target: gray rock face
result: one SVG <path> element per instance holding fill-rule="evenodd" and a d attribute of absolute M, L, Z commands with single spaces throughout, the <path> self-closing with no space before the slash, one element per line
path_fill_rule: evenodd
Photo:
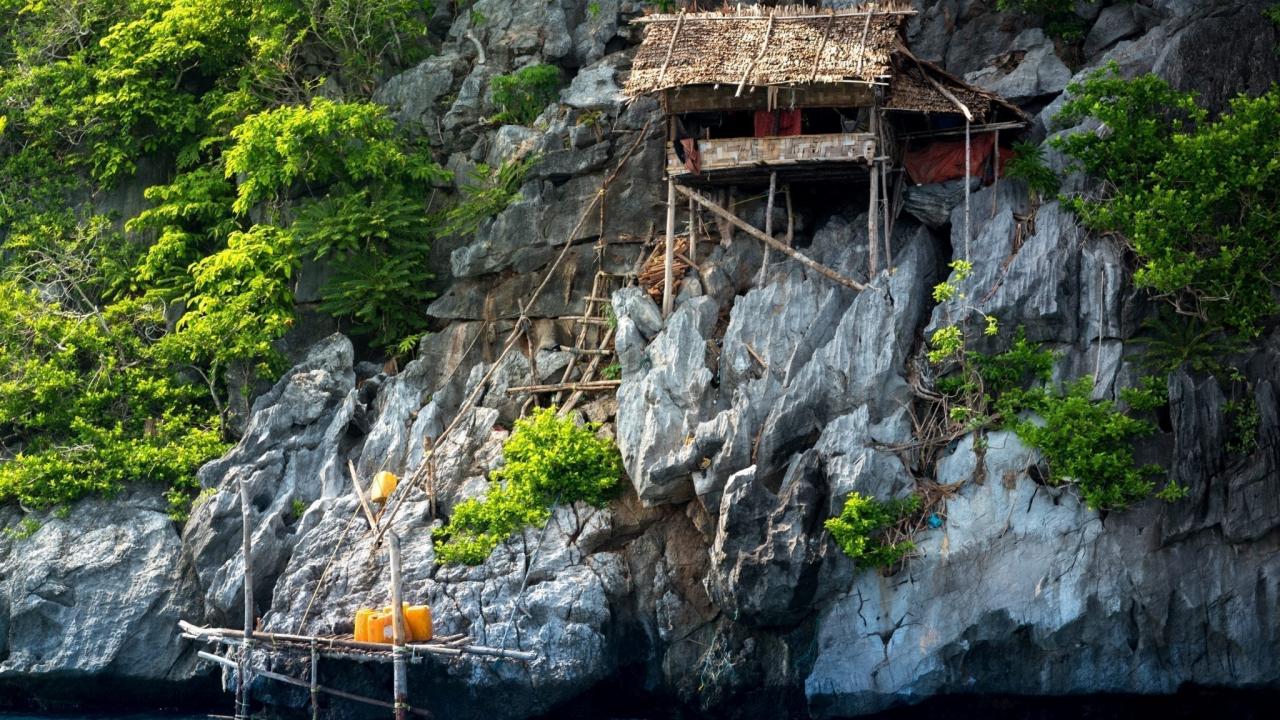
<path fill-rule="evenodd" d="M 0 688 L 17 683 L 14 699 L 34 694 L 39 687 L 70 700 L 87 693 L 102 702 L 85 687 L 96 683 L 100 693 L 112 681 L 122 688 L 158 681 L 184 681 L 195 671 L 193 652 L 174 637 L 174 628 L 184 613 L 198 611 L 201 601 L 194 579 L 183 569 L 181 544 L 163 497 L 155 490 L 142 489 L 110 500 L 91 499 L 76 504 L 65 520 L 51 513 L 31 536 L 21 539 L 0 534 Z M 17 523 L 17 512 L 6 508 L 0 513 L 6 526 Z"/>
<path fill-rule="evenodd" d="M 1073 74 L 1057 56 L 1053 42 L 1047 38 L 1042 30 L 1034 28 L 1024 31 L 1015 38 L 1007 54 L 997 59 L 997 65 L 965 74 L 965 80 L 996 93 L 1014 102 L 1025 102 L 1048 95 L 1060 94 Z"/>

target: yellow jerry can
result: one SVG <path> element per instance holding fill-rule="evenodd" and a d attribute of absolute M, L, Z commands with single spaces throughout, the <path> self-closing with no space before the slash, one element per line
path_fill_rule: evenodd
<path fill-rule="evenodd" d="M 369 642 L 368 623 L 369 617 L 373 614 L 373 610 L 361 608 L 357 610 L 355 615 L 354 630 L 354 639 L 358 642 Z"/>
<path fill-rule="evenodd" d="M 405 608 L 405 621 L 408 626 L 410 639 L 415 642 L 426 642 L 431 640 L 433 636 L 432 617 L 430 607 L 425 605 L 412 605 Z"/>
<path fill-rule="evenodd" d="M 372 484 L 370 488 L 370 501 L 374 503 L 384 503 L 396 488 L 399 479 L 392 473 L 385 471 L 380 471 L 374 476 Z"/>

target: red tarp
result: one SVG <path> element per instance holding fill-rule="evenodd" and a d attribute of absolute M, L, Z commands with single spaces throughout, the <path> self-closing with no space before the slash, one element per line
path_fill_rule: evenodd
<path fill-rule="evenodd" d="M 801 112 L 798 108 L 793 110 L 756 111 L 754 115 L 754 137 L 796 136 L 801 134 Z"/>
<path fill-rule="evenodd" d="M 910 149 L 905 153 L 903 162 L 913 182 L 922 185 L 964 178 L 965 162 L 964 139 L 955 141 L 940 141 Z M 990 159 L 995 139 L 994 133 L 985 133 L 972 136 L 970 145 L 971 176 L 984 178 L 984 183 L 989 174 L 987 165 Z M 1010 150 L 1001 148 L 999 152 L 1000 175 L 1004 175 L 1004 166 L 1013 155 Z"/>

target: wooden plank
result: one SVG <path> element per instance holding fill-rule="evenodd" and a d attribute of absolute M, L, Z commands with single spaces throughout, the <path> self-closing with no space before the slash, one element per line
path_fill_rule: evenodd
<path fill-rule="evenodd" d="M 750 92 L 736 97 L 733 86 L 693 85 L 665 90 L 663 94 L 665 111 L 675 115 L 697 112 L 739 110 L 747 111 L 769 109 L 766 93 Z M 812 85 L 778 86 L 776 99 L 778 107 L 819 108 L 841 108 L 864 107 L 871 104 L 874 94 L 871 87 L 862 83 L 830 83 L 820 82 Z"/>
<path fill-rule="evenodd" d="M 688 18 L 688 22 L 729 21 L 739 22 L 745 20 L 763 21 L 768 19 L 767 15 L 728 14 L 730 15 L 693 15 Z M 637 18 L 631 21 L 634 24 L 650 24 L 675 22 L 678 18 L 672 14 L 660 15 L 656 14 Z M 779 22 L 802 21 L 827 18 L 828 14 L 783 15 L 777 18 Z M 876 10 L 872 14 L 876 16 L 908 16 L 918 14 L 913 8 L 902 10 Z M 836 16 L 843 17 L 856 15 L 861 17 L 863 10 L 839 12 Z"/>
<path fill-rule="evenodd" d="M 867 285 L 848 278 L 824 266 L 792 248 L 769 236 L 742 220 L 732 213 L 694 190 L 681 186 L 677 186 L 678 191 L 694 198 L 701 205 L 717 215 L 725 219 L 739 229 L 795 259 L 816 272 L 844 286 L 860 291 L 867 289 Z"/>
<path fill-rule="evenodd" d="M 864 163 L 868 165 L 877 154 L 876 136 L 871 133 L 830 133 L 822 134 L 756 138 L 752 137 L 710 139 L 697 140 L 697 145 L 701 160 L 702 174 L 746 167 L 781 167 L 806 163 Z M 674 153 L 674 149 L 668 148 L 668 162 L 667 173 L 669 177 L 694 177 Z"/>

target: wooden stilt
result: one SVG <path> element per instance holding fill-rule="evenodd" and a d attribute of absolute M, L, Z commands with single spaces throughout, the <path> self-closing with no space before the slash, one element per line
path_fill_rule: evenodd
<path fill-rule="evenodd" d="M 998 200 L 998 186 L 1000 174 L 999 128 L 994 131 L 992 160 L 993 170 L 993 189 L 990 215 L 991 219 L 995 217 Z"/>
<path fill-rule="evenodd" d="M 878 271 L 879 239 L 877 231 L 879 178 L 878 161 L 873 160 L 869 170 L 868 237 L 868 261 L 869 277 L 874 278 Z M 877 104 L 872 107 L 869 122 L 871 134 L 876 137 L 879 129 L 879 108 Z M 880 154 L 881 148 L 876 147 L 876 157 Z"/>
<path fill-rule="evenodd" d="M 250 715 L 250 696 L 248 671 L 251 658 L 255 622 L 251 544 L 252 544 L 252 527 L 250 519 L 250 509 L 251 505 L 248 488 L 245 479 L 240 478 L 239 487 L 242 516 L 242 539 L 244 562 L 243 595 L 244 610 L 243 641 L 237 675 L 237 689 L 236 718 L 247 720 Z"/>
<path fill-rule="evenodd" d="M 770 181 L 766 205 L 765 226 L 764 233 L 770 237 L 773 237 L 772 226 L 776 192 L 777 176 L 777 172 L 770 172 Z M 766 273 L 770 258 L 770 250 L 768 244 L 766 244 L 763 251 L 763 257 L 762 264 L 757 284 L 762 286 L 765 281 Z"/>
<path fill-rule="evenodd" d="M 883 208 L 883 222 L 881 228 L 884 239 L 885 261 L 886 268 L 891 272 L 893 267 L 891 241 L 890 196 L 890 189 L 888 181 L 888 165 L 891 161 L 890 145 L 883 116 L 878 120 L 879 130 L 877 141 L 880 147 L 881 157 L 886 158 L 879 163 L 881 204 Z"/>
<path fill-rule="evenodd" d="M 970 222 L 970 191 L 972 175 L 971 162 L 971 144 L 970 121 L 966 118 L 965 131 L 965 166 L 964 189 L 964 235 L 965 261 L 970 260 L 970 239 L 971 235 Z"/>
<path fill-rule="evenodd" d="M 680 193 L 693 198 L 702 206 L 735 227 L 791 257 L 812 270 L 844 286 L 860 291 L 867 289 L 867 285 L 848 278 L 813 260 L 802 253 L 767 235 L 739 218 L 728 210 L 697 192 L 688 188 L 681 186 L 677 188 Z"/>
<path fill-rule="evenodd" d="M 310 644 L 310 665 L 309 669 L 310 677 L 310 700 L 312 715 L 312 720 L 319 720 L 319 695 L 318 672 L 318 665 L 319 655 L 316 641 L 313 639 Z"/>
<path fill-rule="evenodd" d="M 670 316 L 672 310 L 674 298 L 673 288 L 674 284 L 674 275 L 673 271 L 675 236 L 675 212 L 676 186 L 674 180 L 668 179 L 668 194 L 666 228 L 666 242 L 664 262 L 664 285 L 662 309 L 664 318 Z"/>
<path fill-rule="evenodd" d="M 407 695 L 407 651 L 405 644 L 407 634 L 403 608 L 403 596 L 401 584 L 401 563 L 399 539 L 397 533 L 389 532 L 388 537 L 391 571 L 391 599 L 393 619 L 393 674 L 394 716 L 395 720 L 405 720 L 408 708 Z"/>
<path fill-rule="evenodd" d="M 697 249 L 698 235 L 696 207 L 694 201 L 690 197 L 688 206 L 689 228 L 689 241 L 688 245 L 689 257 L 691 264 L 696 264 L 697 258 Z"/>
<path fill-rule="evenodd" d="M 784 191 L 787 215 L 787 233 L 785 239 L 785 244 L 792 247 L 794 240 L 794 215 L 790 185 L 784 186 Z"/>

